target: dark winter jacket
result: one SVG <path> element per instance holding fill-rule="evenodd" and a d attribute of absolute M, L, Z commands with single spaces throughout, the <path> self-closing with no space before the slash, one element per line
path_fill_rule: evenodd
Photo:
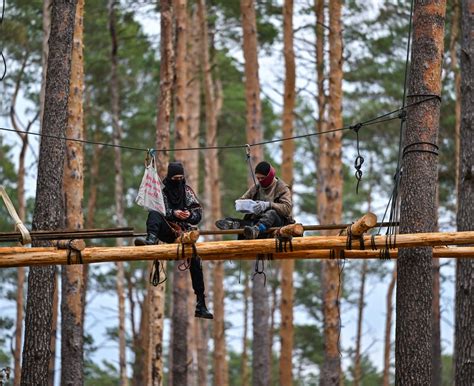
<path fill-rule="evenodd" d="M 167 221 L 170 221 L 176 223 L 183 229 L 189 229 L 191 225 L 197 225 L 201 221 L 202 215 L 202 207 L 197 198 L 193 190 L 187 185 L 185 187 L 185 194 L 184 207 L 172 209 L 170 206 L 166 188 L 163 190 L 163 194 L 164 202 L 166 209 L 166 213 L 165 217 Z M 191 214 L 189 218 L 184 221 L 174 216 L 173 211 L 177 209 L 184 210 L 188 210 Z"/>

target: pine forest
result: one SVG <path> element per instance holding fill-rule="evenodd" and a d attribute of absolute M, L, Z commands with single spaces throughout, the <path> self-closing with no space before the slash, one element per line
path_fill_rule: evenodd
<path fill-rule="evenodd" d="M 0 385 L 172 386 L 473 386 L 474 374 L 474 0 L 118 0 L 2 0 L 0 22 Z"/>

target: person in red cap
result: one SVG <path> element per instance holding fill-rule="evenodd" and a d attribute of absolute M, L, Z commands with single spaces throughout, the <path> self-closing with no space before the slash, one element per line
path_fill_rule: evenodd
<path fill-rule="evenodd" d="M 258 182 L 243 194 L 240 199 L 251 199 L 257 203 L 253 207 L 253 213 L 246 215 L 243 220 L 228 217 L 220 220 L 216 221 L 216 226 L 220 229 L 244 229 L 244 235 L 246 239 L 253 239 L 265 237 L 264 234 L 267 229 L 273 227 L 280 227 L 294 222 L 292 215 L 292 208 L 293 206 L 291 193 L 287 184 L 280 179 L 276 177 L 274 168 L 267 161 L 261 161 L 255 168 L 255 176 Z"/>
<path fill-rule="evenodd" d="M 160 241 L 167 243 L 172 243 L 179 237 L 181 233 L 190 230 L 201 221 L 202 215 L 202 207 L 197 198 L 195 193 L 186 183 L 183 164 L 179 162 L 170 162 L 168 166 L 167 176 L 163 181 L 163 196 L 166 212 L 164 215 L 156 211 L 149 211 L 147 222 L 147 234 L 146 238 L 137 238 L 134 244 L 138 246 L 145 245 L 152 245 L 156 244 Z M 208 311 L 205 301 L 205 290 L 202 267 L 199 257 L 191 257 L 190 271 L 193 289 L 197 298 L 195 313 L 195 317 L 213 319 L 213 315 Z"/>

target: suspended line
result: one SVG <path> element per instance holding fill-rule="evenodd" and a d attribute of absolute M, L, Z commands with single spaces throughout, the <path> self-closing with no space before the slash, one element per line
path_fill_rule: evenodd
<path fill-rule="evenodd" d="M 355 125 L 345 126 L 341 128 L 318 132 L 282 138 L 278 138 L 251 144 L 229 145 L 194 147 L 182 148 L 156 149 L 144 148 L 140 147 L 114 144 L 105 142 L 93 141 L 47 134 L 38 133 L 18 130 L 8 128 L 0 127 L 0 131 L 12 132 L 43 137 L 63 140 L 108 147 L 112 147 L 130 150 L 143 151 L 148 151 L 152 150 L 156 152 L 173 151 L 192 151 L 218 149 L 237 149 L 241 148 L 261 146 L 266 144 L 275 143 L 326 134 L 352 129 L 356 126 L 360 127 L 373 125 L 401 118 L 400 116 L 390 117 L 390 115 L 403 111 L 410 107 L 440 97 L 436 96 L 430 96 L 425 99 L 415 102 L 373 118 L 359 123 Z"/>

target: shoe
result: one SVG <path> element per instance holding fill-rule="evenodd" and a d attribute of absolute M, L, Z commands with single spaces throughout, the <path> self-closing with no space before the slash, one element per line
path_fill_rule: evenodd
<path fill-rule="evenodd" d="M 157 236 L 151 233 L 148 233 L 146 237 L 147 238 L 136 238 L 134 242 L 135 246 L 154 245 L 158 243 L 158 241 L 159 241 Z"/>
<path fill-rule="evenodd" d="M 238 229 L 242 228 L 239 220 L 228 217 L 216 221 L 215 224 L 217 228 L 223 230 Z"/>
<path fill-rule="evenodd" d="M 204 296 L 198 296 L 198 299 L 196 305 L 195 313 L 195 317 L 207 319 L 213 319 L 213 314 L 209 312 L 209 311 L 206 306 Z"/>
<path fill-rule="evenodd" d="M 260 232 L 258 227 L 254 225 L 255 226 L 245 226 L 244 229 L 243 234 L 244 232 L 244 237 L 247 239 L 257 239 L 259 235 Z"/>

